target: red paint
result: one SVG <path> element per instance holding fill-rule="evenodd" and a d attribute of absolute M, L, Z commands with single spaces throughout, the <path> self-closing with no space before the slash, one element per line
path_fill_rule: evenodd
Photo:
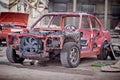
<path fill-rule="evenodd" d="M 0 35 L 0 39 L 6 39 L 8 34 L 8 33 L 12 32 L 13 29 L 17 29 L 20 30 L 18 29 L 22 30 L 26 29 L 28 21 L 28 16 L 30 16 L 26 13 L 22 13 L 12 12 L 0 12 L 0 24 L 2 27 L 2 32 L 1 30 L 2 33 Z M 8 24 L 12 24 L 16 27 L 15 28 L 9 27 Z"/>
<path fill-rule="evenodd" d="M 63 31 L 65 29 L 64 26 L 65 22 L 64 18 L 68 16 L 70 17 L 75 16 L 80 18 L 79 23 L 79 25 L 77 29 L 75 30 L 69 30 L 72 32 L 70 33 L 75 32 L 81 32 L 83 33 L 83 37 L 80 39 L 85 40 L 87 41 L 86 44 L 82 44 L 86 46 L 84 47 L 85 46 L 80 46 L 82 47 L 81 50 L 80 56 L 83 58 L 83 57 L 87 57 L 100 54 L 100 50 L 102 45 L 104 42 L 105 41 L 107 41 L 109 44 L 111 40 L 110 41 L 111 37 L 110 39 L 110 33 L 107 31 L 105 31 L 103 26 L 99 20 L 98 19 L 98 18 L 93 15 L 84 13 L 80 13 L 66 12 L 56 12 L 54 13 L 49 13 L 44 15 L 40 18 L 32 25 L 31 30 L 41 30 L 39 31 L 43 30 L 42 31 L 46 30 L 46 31 L 50 30 L 50 31 L 54 30 L 59 31 Z M 28 34 L 24 32 L 23 34 L 14 34 L 16 33 L 9 34 L 7 41 L 8 40 L 7 44 L 8 42 L 8 45 L 11 45 L 11 44 L 9 44 L 10 39 L 9 36 L 11 37 L 14 36 L 12 37 L 16 36 L 17 38 L 18 41 L 19 39 L 18 43 L 19 45 L 20 37 L 25 36 L 32 36 L 37 38 L 42 39 L 43 43 L 44 43 L 43 48 L 44 46 L 44 51 L 45 55 L 47 53 L 49 55 L 48 53 L 50 49 L 50 48 L 46 46 L 48 38 L 59 38 L 60 40 L 59 45 L 60 43 L 60 47 L 55 49 L 60 49 L 61 51 L 63 44 L 64 46 L 64 40 L 62 34 L 61 35 L 57 35 L 53 34 L 47 35 L 46 36 L 34 34 Z M 58 28 L 46 28 L 44 27 L 45 28 L 39 27 L 41 28 L 35 28 L 35 25 L 44 17 L 46 16 L 61 16 L 60 23 L 60 27 Z M 87 18 L 89 25 L 89 29 L 84 29 L 82 25 L 83 17 L 86 16 L 87 16 Z M 94 19 L 95 21 L 99 26 L 99 31 L 98 29 L 94 29 L 93 26 L 94 26 L 91 19 Z M 13 45 L 14 45 L 13 43 L 12 46 Z M 16 46 L 18 46 L 17 44 Z M 50 22 L 51 24 L 51 21 Z"/>

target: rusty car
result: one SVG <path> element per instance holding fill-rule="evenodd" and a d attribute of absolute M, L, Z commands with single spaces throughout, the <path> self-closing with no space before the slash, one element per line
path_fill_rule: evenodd
<path fill-rule="evenodd" d="M 13 63 L 21 63 L 26 59 L 32 59 L 39 60 L 44 58 L 48 58 L 50 59 L 55 57 L 59 55 L 59 59 L 60 59 L 62 65 L 66 67 L 71 68 L 77 67 L 80 63 L 81 58 L 88 57 L 95 55 L 96 55 L 98 59 L 105 60 L 106 60 L 109 55 L 109 44 L 111 43 L 111 39 L 109 31 L 105 30 L 102 24 L 99 19 L 95 16 L 91 14 L 84 13 L 68 12 L 53 12 L 45 14 L 38 19 L 31 27 L 31 28 L 21 33 L 9 33 L 7 40 L 7 49 L 6 54 L 9 61 Z"/>

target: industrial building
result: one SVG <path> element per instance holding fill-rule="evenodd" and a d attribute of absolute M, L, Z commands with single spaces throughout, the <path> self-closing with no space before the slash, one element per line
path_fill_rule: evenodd
<path fill-rule="evenodd" d="M 108 29 L 114 29 L 116 25 L 120 22 L 120 0 L 0 0 L 0 12 L 5 11 L 22 12 L 26 12 L 30 14 L 30 21 L 35 22 L 32 20 L 37 20 L 35 19 L 39 17 L 38 16 L 42 15 L 49 12 L 84 12 L 96 15 L 101 21 L 107 30 Z M 29 24 L 30 25 L 33 23 Z"/>

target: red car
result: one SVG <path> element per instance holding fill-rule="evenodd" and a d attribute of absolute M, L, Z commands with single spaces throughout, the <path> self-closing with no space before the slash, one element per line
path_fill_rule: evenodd
<path fill-rule="evenodd" d="M 26 29 L 28 20 L 28 16 L 30 16 L 26 13 L 22 13 L 10 12 L 0 12 L 0 29 L 1 27 L 0 34 L 0 39 L 1 41 L 6 40 L 8 33 L 13 32 L 20 32 L 24 30 L 22 29 Z"/>
<path fill-rule="evenodd" d="M 13 63 L 20 63 L 24 61 L 24 59 L 34 59 L 39 60 L 44 58 L 48 58 L 51 59 L 57 57 L 55 56 L 59 56 L 60 58 L 61 64 L 66 67 L 70 67 L 71 68 L 76 67 L 79 65 L 81 57 L 82 58 L 91 56 L 96 55 L 98 59 L 105 60 L 106 60 L 109 54 L 109 52 L 108 54 L 110 48 L 109 46 L 111 42 L 110 33 L 107 31 L 105 31 L 103 26 L 99 20 L 98 19 L 98 18 L 90 14 L 84 13 L 63 12 L 52 12 L 54 13 L 49 13 L 44 15 L 37 20 L 32 26 L 31 29 L 27 30 L 22 33 L 13 33 L 8 35 L 7 42 L 7 50 L 6 52 L 8 60 Z"/>

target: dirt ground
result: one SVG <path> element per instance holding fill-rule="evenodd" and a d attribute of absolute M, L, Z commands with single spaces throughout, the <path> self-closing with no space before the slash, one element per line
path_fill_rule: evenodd
<path fill-rule="evenodd" d="M 113 61 L 109 60 L 103 61 L 97 60 L 97 58 L 95 56 L 87 58 L 81 59 L 81 61 L 80 65 L 76 68 L 66 68 L 61 65 L 59 60 L 57 61 L 50 61 L 46 63 L 46 65 L 42 66 L 44 65 L 30 65 L 30 60 L 25 60 L 23 64 L 19 64 L 13 63 L 8 62 L 8 61 L 5 54 L 6 48 L 7 47 L 0 47 L 1 51 L 0 49 L 0 80 L 120 80 L 120 72 L 101 72 L 100 67 L 94 67 L 90 65 L 96 62 L 103 62 L 110 63 L 114 63 L 118 60 Z M 118 59 L 120 59 L 119 57 Z"/>

